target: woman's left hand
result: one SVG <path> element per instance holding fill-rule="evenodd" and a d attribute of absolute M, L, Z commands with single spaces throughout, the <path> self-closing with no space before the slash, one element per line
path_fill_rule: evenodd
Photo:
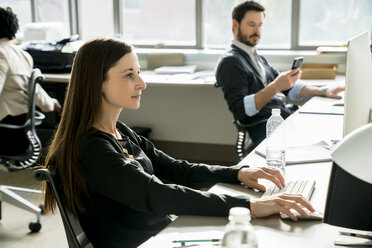
<path fill-rule="evenodd" d="M 266 167 L 252 168 L 244 167 L 239 170 L 238 175 L 238 180 L 244 184 L 245 185 L 251 188 L 257 189 L 264 192 L 266 189 L 264 185 L 258 183 L 258 178 L 263 178 L 269 180 L 275 184 L 278 188 L 281 188 L 285 186 L 285 180 L 279 170 L 271 169 Z"/>

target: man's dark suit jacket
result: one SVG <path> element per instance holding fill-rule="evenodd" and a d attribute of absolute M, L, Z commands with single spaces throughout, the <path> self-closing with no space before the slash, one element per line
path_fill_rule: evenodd
<path fill-rule="evenodd" d="M 253 142 L 257 145 L 266 137 L 266 121 L 271 115 L 271 109 L 278 108 L 281 110 L 281 117 L 286 118 L 293 112 L 286 107 L 282 100 L 275 96 L 255 115 L 250 117 L 251 116 L 246 115 L 244 105 L 244 97 L 248 95 L 254 94 L 263 89 L 266 85 L 262 76 L 247 53 L 233 44 L 230 49 L 227 53 L 223 55 L 218 64 L 216 70 L 216 76 L 217 84 L 222 87 L 225 99 L 231 112 L 233 113 L 235 120 L 239 120 L 244 125 L 259 123 L 247 128 Z M 259 55 L 259 59 L 266 71 L 267 81 L 269 83 L 273 81 L 279 74 L 274 68 L 270 66 L 264 57 Z M 288 91 L 282 92 L 287 95 Z"/>

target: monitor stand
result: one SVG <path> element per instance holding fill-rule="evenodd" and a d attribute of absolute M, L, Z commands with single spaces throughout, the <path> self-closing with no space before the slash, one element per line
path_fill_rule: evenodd
<path fill-rule="evenodd" d="M 363 241 L 334 241 L 335 246 L 336 245 L 349 246 L 359 246 L 372 247 L 372 234 L 361 234 L 357 233 L 340 231 L 339 234 L 342 235 L 361 238 L 367 239 Z"/>

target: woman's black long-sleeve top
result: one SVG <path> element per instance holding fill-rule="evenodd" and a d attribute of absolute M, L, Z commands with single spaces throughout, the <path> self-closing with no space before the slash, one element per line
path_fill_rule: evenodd
<path fill-rule="evenodd" d="M 116 140 L 112 135 L 93 128 L 81 138 L 79 146 L 78 160 L 91 198 L 87 202 L 87 211 L 78 215 L 81 225 L 87 236 L 95 247 L 135 247 L 165 227 L 171 222 L 168 214 L 183 215 L 194 215 L 227 216 L 230 208 L 236 206 L 250 207 L 248 196 L 235 197 L 199 191 L 191 188 L 196 185 L 207 184 L 212 185 L 218 182 L 238 183 L 237 176 L 240 166 L 229 167 L 194 164 L 181 160 L 177 160 L 156 149 L 150 141 L 138 135 L 123 123 L 118 122 L 117 127 L 124 136 L 122 140 Z M 132 155 L 133 159 L 123 151 L 123 147 Z"/>

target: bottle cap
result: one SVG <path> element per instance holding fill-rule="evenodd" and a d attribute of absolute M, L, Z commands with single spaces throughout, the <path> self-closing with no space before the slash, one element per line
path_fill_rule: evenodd
<path fill-rule="evenodd" d="M 275 115 L 280 115 L 281 112 L 280 109 L 274 108 L 274 110 L 273 108 L 271 112 L 273 115 L 277 114 Z"/>
<path fill-rule="evenodd" d="M 242 207 L 234 207 L 230 209 L 229 214 L 229 220 L 240 221 L 250 221 L 251 219 L 250 215 L 250 211 L 248 208 Z"/>

